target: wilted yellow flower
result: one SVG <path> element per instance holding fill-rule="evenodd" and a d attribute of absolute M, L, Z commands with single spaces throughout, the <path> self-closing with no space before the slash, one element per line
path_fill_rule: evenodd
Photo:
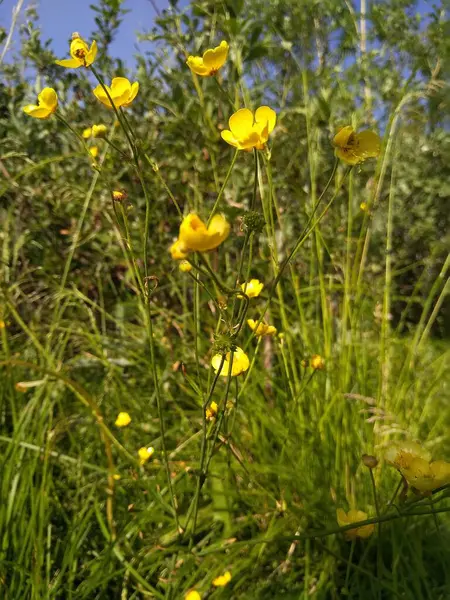
<path fill-rule="evenodd" d="M 90 153 L 93 158 L 96 158 L 98 156 L 99 150 L 97 146 L 92 146 L 89 150 Z"/>
<path fill-rule="evenodd" d="M 155 451 L 153 447 L 142 447 L 138 450 L 139 462 L 141 466 L 145 464 L 153 455 Z"/>
<path fill-rule="evenodd" d="M 190 590 L 185 596 L 185 600 L 201 600 L 201 595 L 195 590 Z"/>
<path fill-rule="evenodd" d="M 116 419 L 115 424 L 117 427 L 126 427 L 131 422 L 131 418 L 129 414 L 126 412 L 119 412 L 119 413 Z"/>
<path fill-rule="evenodd" d="M 242 150 L 249 150 L 255 148 L 260 150 L 264 148 L 267 141 L 276 124 L 276 114 L 274 110 L 267 106 L 261 106 L 254 113 L 246 108 L 240 109 L 229 118 L 229 130 L 223 130 L 221 133 L 222 138 L 231 145 Z"/>
<path fill-rule="evenodd" d="M 215 75 L 218 70 L 223 66 L 227 58 L 229 46 L 226 41 L 222 41 L 219 46 L 212 49 L 208 49 L 203 55 L 203 57 L 197 56 L 189 56 L 186 63 L 193 72 L 201 76 L 210 76 Z"/>
<path fill-rule="evenodd" d="M 231 575 L 230 571 L 226 571 L 223 575 L 219 576 L 212 581 L 213 586 L 218 587 L 223 587 L 227 585 L 231 580 Z"/>
<path fill-rule="evenodd" d="M 240 286 L 244 293 L 250 298 L 254 298 L 259 296 L 261 292 L 265 285 L 257 279 L 252 279 L 248 282 L 245 282 Z M 238 295 L 238 298 L 243 298 L 243 295 Z"/>
<path fill-rule="evenodd" d="M 247 319 L 247 323 L 253 332 L 254 330 L 256 336 L 265 336 L 269 335 L 269 336 L 277 334 L 277 329 L 273 326 L 262 322 L 257 326 L 258 321 L 251 319 Z"/>
<path fill-rule="evenodd" d="M 231 376 L 236 376 L 246 371 L 249 367 L 249 358 L 241 347 L 236 347 L 233 353 Z M 231 352 L 227 352 L 220 374 L 222 376 L 228 376 L 230 368 L 230 358 Z M 222 354 L 215 354 L 211 361 L 212 366 L 217 373 L 222 362 Z"/>
<path fill-rule="evenodd" d="M 310 361 L 310 365 L 313 369 L 318 370 L 323 370 L 325 367 L 325 361 L 320 355 L 316 354 L 311 357 Z"/>
<path fill-rule="evenodd" d="M 450 484 L 450 463 L 440 460 L 431 462 L 431 454 L 416 443 L 406 441 L 404 442 L 397 442 L 389 447 L 385 454 L 385 458 L 387 462 L 395 467 L 403 476 L 407 480 L 409 484 L 421 492 L 430 492 L 445 485 Z"/>
<path fill-rule="evenodd" d="M 89 139 L 91 137 L 92 133 L 92 128 L 90 127 L 86 128 L 85 128 L 82 133 L 82 137 L 85 139 Z"/>
<path fill-rule="evenodd" d="M 16 391 L 23 393 L 27 392 L 29 388 L 28 386 L 21 382 L 17 382 L 16 384 L 15 382 L 15 387 Z"/>
<path fill-rule="evenodd" d="M 343 527 L 355 523 L 367 520 L 368 516 L 365 512 L 358 510 L 351 510 L 347 513 L 342 509 L 340 508 L 336 510 L 338 526 Z M 374 524 L 370 524 L 348 530 L 344 533 L 347 539 L 355 539 L 358 537 L 363 538 L 367 538 L 371 536 L 374 530 L 375 526 Z"/>
<path fill-rule="evenodd" d="M 129 106 L 135 98 L 139 90 L 139 83 L 135 81 L 132 85 L 127 78 L 121 77 L 112 78 L 111 86 L 105 86 L 116 108 Z M 109 108 L 113 108 L 108 96 L 102 86 L 98 85 L 93 91 L 94 94 L 100 102 Z"/>
<path fill-rule="evenodd" d="M 113 200 L 118 201 L 122 201 L 127 198 L 127 195 L 125 191 L 123 190 L 113 190 L 112 194 Z"/>
<path fill-rule="evenodd" d="M 209 421 L 210 420 L 214 419 L 217 415 L 218 411 L 218 406 L 216 402 L 212 401 L 208 408 L 206 410 L 206 417 Z"/>
<path fill-rule="evenodd" d="M 71 59 L 57 60 L 54 63 L 67 68 L 78 68 L 82 66 L 89 67 L 95 60 L 97 53 L 97 45 L 96 41 L 93 41 L 90 48 L 86 42 L 82 39 L 78 33 L 74 33 L 72 36 L 72 40 L 70 46 L 70 51 Z"/>
<path fill-rule="evenodd" d="M 58 104 L 58 98 L 54 89 L 46 87 L 38 94 L 38 104 L 34 105 L 30 104 L 23 107 L 23 111 L 30 116 L 40 119 L 45 119 L 47 118 L 56 111 Z"/>
<path fill-rule="evenodd" d="M 229 236 L 230 230 L 230 225 L 223 215 L 214 215 L 208 227 L 204 223 L 195 213 L 191 213 L 184 218 L 180 226 L 178 242 L 178 251 L 185 254 L 190 251 L 194 251 L 205 252 L 216 248 Z M 185 255 L 180 258 L 186 258 Z M 171 249 L 172 255 L 174 251 Z"/>
<path fill-rule="evenodd" d="M 333 144 L 335 147 L 335 155 L 349 165 L 355 165 L 369 158 L 377 157 L 380 152 L 381 145 L 379 136 L 374 132 L 366 130 L 356 134 L 351 126 L 347 126 L 340 129 L 333 139 Z"/>
<path fill-rule="evenodd" d="M 188 251 L 185 247 L 178 238 L 171 246 L 169 250 L 170 250 L 171 255 L 173 260 L 181 260 L 186 259 L 188 255 Z"/>
<path fill-rule="evenodd" d="M 192 264 L 187 260 L 182 260 L 179 265 L 179 267 L 180 271 L 184 272 L 188 272 L 192 270 Z"/>

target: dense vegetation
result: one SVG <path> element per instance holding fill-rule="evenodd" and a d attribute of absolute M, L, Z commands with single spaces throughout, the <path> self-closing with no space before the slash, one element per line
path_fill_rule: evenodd
<path fill-rule="evenodd" d="M 204 598 L 393 598 L 442 600 L 450 597 L 448 485 L 422 492 L 384 460 L 386 449 L 399 440 L 417 440 L 437 459 L 450 459 L 450 312 L 448 307 L 450 160 L 447 75 L 450 63 L 449 23 L 443 5 L 418 14 L 415 0 L 390 0 L 355 4 L 348 0 L 199 0 L 180 10 L 175 2 L 157 17 L 155 29 L 141 34 L 149 49 L 130 74 L 109 49 L 125 14 L 120 0 L 99 0 L 95 6 L 97 30 L 79 33 L 100 48 L 93 67 L 73 70 L 56 65 L 49 41 L 41 38 L 38 14 L 31 8 L 20 32 L 20 53 L 5 52 L 0 89 L 0 597 L 6 599 L 183 598 L 194 589 Z M 168 251 L 179 233 L 181 215 L 195 212 L 206 222 L 216 208 L 231 225 L 230 237 L 210 252 L 190 252 L 193 269 L 184 273 Z M 265 150 L 236 151 L 220 137 L 231 115 L 243 105 L 253 110 L 264 104 L 274 108 L 278 121 Z M 382 139 L 380 155 L 351 167 L 335 157 L 332 141 L 339 128 L 348 126 L 376 131 Z M 141 86 L 132 104 L 115 114 L 95 98 L 96 73 L 107 82 L 122 75 Z M 225 41 L 231 46 L 226 62 L 215 77 L 196 77 L 185 60 Z M 214 354 L 224 355 L 237 344 L 249 355 L 250 367 L 241 375 L 220 377 L 210 365 Z M 45 86 L 54 88 L 59 99 L 58 113 L 39 121 L 22 112 Z M 335 521 L 338 508 L 364 510 L 372 535 L 355 539 Z M 254 336 L 245 320 L 263 318 L 279 330 L 276 336 Z M 241 283 L 256 278 L 265 284 L 259 297 L 238 299 Z M 101 123 L 107 126 L 107 139 L 81 137 L 85 129 Z M 127 427 L 114 425 L 121 410 L 132 416 Z M 360 459 L 365 453 L 379 459 L 373 470 Z M 152 447 L 155 454 L 139 461 L 138 450 Z M 213 586 L 213 580 L 229 571 L 232 579 Z M 126 199 L 113 200 L 112 191 L 125 190 Z M 7 31 L 0 31 L 1 46 L 9 43 Z"/>

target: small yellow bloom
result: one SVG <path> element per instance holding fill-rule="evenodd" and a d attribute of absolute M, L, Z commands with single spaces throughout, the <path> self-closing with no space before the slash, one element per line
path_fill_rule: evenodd
<path fill-rule="evenodd" d="M 273 326 L 262 322 L 257 326 L 258 321 L 251 319 L 247 319 L 247 323 L 251 329 L 255 332 L 255 335 L 259 337 L 264 336 L 269 336 L 277 334 L 277 329 Z"/>
<path fill-rule="evenodd" d="M 361 202 L 360 206 L 360 210 L 364 212 L 369 212 L 369 208 L 367 203 L 365 202 Z"/>
<path fill-rule="evenodd" d="M 323 370 L 325 367 L 325 361 L 320 355 L 316 354 L 311 357 L 310 361 L 310 365 L 313 369 L 318 370 Z"/>
<path fill-rule="evenodd" d="M 445 485 L 450 484 L 450 463 L 440 460 L 431 462 L 431 455 L 418 444 L 414 442 L 398 442 L 390 446 L 385 454 L 385 458 L 387 462 L 395 467 L 400 472 L 410 485 L 421 492 L 430 492 Z"/>
<path fill-rule="evenodd" d="M 116 108 L 129 106 L 136 97 L 139 90 L 139 83 L 135 81 L 132 85 L 127 78 L 121 77 L 112 78 L 111 86 L 105 86 L 108 93 Z M 100 102 L 109 108 L 113 108 L 109 98 L 102 86 L 98 85 L 93 91 L 94 94 Z"/>
<path fill-rule="evenodd" d="M 145 464 L 153 455 L 155 451 L 153 447 L 141 447 L 138 451 L 139 458 L 139 462 L 141 466 Z"/>
<path fill-rule="evenodd" d="M 107 132 L 107 127 L 103 124 L 94 125 L 92 127 L 92 137 L 95 138 L 103 138 L 105 137 Z"/>
<path fill-rule="evenodd" d="M 117 473 L 116 472 L 113 476 L 113 479 L 117 481 L 119 481 L 121 479 L 121 475 Z"/>
<path fill-rule="evenodd" d="M 245 282 L 240 286 L 244 293 L 250 298 L 255 298 L 259 296 L 261 292 L 265 285 L 257 279 L 252 279 L 248 282 Z M 242 298 L 244 297 L 238 294 L 238 298 Z"/>
<path fill-rule="evenodd" d="M 82 133 L 82 137 L 85 139 L 89 139 L 91 137 L 92 133 L 92 129 L 93 128 L 89 127 L 85 129 L 84 129 Z"/>
<path fill-rule="evenodd" d="M 122 201 L 127 198 L 127 195 L 125 191 L 123 190 L 114 190 L 112 193 L 113 200 L 118 201 Z"/>
<path fill-rule="evenodd" d="M 218 587 L 223 587 L 227 585 L 231 580 L 231 575 L 230 571 L 226 571 L 223 575 L 219 576 L 212 581 L 213 586 Z"/>
<path fill-rule="evenodd" d="M 366 130 L 356 134 L 351 126 L 347 126 L 340 129 L 333 139 L 333 144 L 335 147 L 335 155 L 349 165 L 355 165 L 363 161 L 368 158 L 376 158 L 380 153 L 381 145 L 379 136 L 374 132 Z"/>
<path fill-rule="evenodd" d="M 119 413 L 116 419 L 115 424 L 117 427 L 126 427 L 131 422 L 131 418 L 129 414 L 126 412 L 119 412 Z"/>
<path fill-rule="evenodd" d="M 93 158 L 96 158 L 98 156 L 99 150 L 97 146 L 92 146 L 89 150 L 90 153 Z"/>
<path fill-rule="evenodd" d="M 340 508 L 336 510 L 338 526 L 343 527 L 355 523 L 367 520 L 368 516 L 365 512 L 358 510 L 351 510 L 347 513 L 342 509 Z M 371 536 L 374 530 L 375 526 L 373 523 L 356 528 L 347 530 L 345 533 L 346 538 L 350 540 L 358 538 L 367 538 Z"/>
<path fill-rule="evenodd" d="M 188 255 L 188 251 L 185 247 L 178 238 L 172 245 L 169 249 L 173 260 L 182 260 L 186 259 Z"/>
<path fill-rule="evenodd" d="M 185 600 L 201 600 L 201 596 L 198 591 L 194 590 L 190 590 L 185 596 Z"/>
<path fill-rule="evenodd" d="M 71 59 L 58 60 L 54 63 L 67 68 L 78 68 L 82 66 L 89 67 L 95 60 L 98 50 L 96 41 L 93 41 L 90 48 L 86 42 L 80 37 L 78 33 L 74 33 L 72 36 L 72 40 L 70 46 L 70 51 Z"/>
<path fill-rule="evenodd" d="M 192 269 L 193 268 L 191 263 L 187 260 L 182 260 L 179 265 L 179 267 L 180 271 L 185 272 L 190 272 Z"/>
<path fill-rule="evenodd" d="M 233 352 L 227 352 L 220 374 L 222 376 L 228 377 L 230 366 L 230 355 L 233 354 L 231 372 L 231 376 L 236 376 L 246 371 L 249 367 L 249 359 L 241 347 L 236 347 Z M 212 366 L 217 373 L 222 362 L 222 354 L 215 354 L 211 361 Z"/>
<path fill-rule="evenodd" d="M 212 420 L 217 416 L 218 410 L 218 406 L 216 402 L 212 401 L 210 405 L 206 410 L 206 417 L 208 420 Z"/>
<path fill-rule="evenodd" d="M 229 236 L 230 230 L 230 225 L 223 215 L 214 215 L 208 227 L 195 213 L 191 213 L 184 218 L 180 226 L 179 235 L 179 244 L 178 249 L 183 253 L 190 251 L 194 251 L 205 252 L 216 248 Z M 186 256 L 181 257 L 186 259 Z"/>
<path fill-rule="evenodd" d="M 46 87 L 42 90 L 38 96 L 38 104 L 34 105 L 30 104 L 23 107 L 23 111 L 30 116 L 39 119 L 45 119 L 51 116 L 56 111 L 58 104 L 58 98 L 54 89 Z"/>
<path fill-rule="evenodd" d="M 253 148 L 263 150 L 267 141 L 276 124 L 276 114 L 274 110 L 267 106 L 261 106 L 254 113 L 246 108 L 240 109 L 229 118 L 229 130 L 223 130 L 221 133 L 222 138 L 231 145 L 242 150 L 250 150 Z"/>
<path fill-rule="evenodd" d="M 215 75 L 217 71 L 221 68 L 226 61 L 228 53 L 229 47 L 228 43 L 226 41 L 222 41 L 219 46 L 212 49 L 208 49 L 203 55 L 203 57 L 197 56 L 189 56 L 186 63 L 193 72 L 200 76 L 210 76 Z"/>

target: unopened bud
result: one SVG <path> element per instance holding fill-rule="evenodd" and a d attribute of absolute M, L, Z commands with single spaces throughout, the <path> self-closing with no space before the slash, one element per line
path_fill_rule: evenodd
<path fill-rule="evenodd" d="M 371 455 L 364 454 L 363 456 L 362 454 L 362 461 L 364 465 L 370 469 L 373 469 L 377 467 L 379 461 L 378 460 L 375 456 Z"/>

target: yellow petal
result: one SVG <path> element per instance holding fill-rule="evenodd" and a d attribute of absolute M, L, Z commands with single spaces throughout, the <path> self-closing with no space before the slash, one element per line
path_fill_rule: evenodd
<path fill-rule="evenodd" d="M 248 357 L 240 347 L 236 347 L 235 352 L 228 352 L 226 356 L 219 374 L 226 377 L 229 375 L 230 368 L 231 354 L 233 354 L 231 370 L 231 376 L 236 376 L 247 370 L 249 367 L 249 361 Z M 222 354 L 215 354 L 211 361 L 211 365 L 217 373 L 222 363 Z"/>
<path fill-rule="evenodd" d="M 352 149 L 348 149 L 344 148 L 336 147 L 335 152 L 336 157 L 342 160 L 346 163 L 350 165 L 355 165 L 362 161 L 354 152 Z"/>
<path fill-rule="evenodd" d="M 43 107 L 39 107 L 36 105 L 28 105 L 24 107 L 23 106 L 23 111 L 30 116 L 35 117 L 33 118 L 45 119 L 49 117 L 52 113 L 48 108 Z"/>
<path fill-rule="evenodd" d="M 222 139 L 231 145 L 238 148 L 240 147 L 239 143 L 234 137 L 231 131 L 229 130 L 222 130 L 221 135 Z"/>
<path fill-rule="evenodd" d="M 185 259 L 188 255 L 187 250 L 183 243 L 178 240 L 170 247 L 170 251 L 172 259 L 177 260 L 181 260 Z"/>
<path fill-rule="evenodd" d="M 256 110 L 255 115 L 255 123 L 261 123 L 268 124 L 268 135 L 272 132 L 275 126 L 276 122 L 276 114 L 274 110 L 267 106 L 261 106 Z"/>
<path fill-rule="evenodd" d="M 95 88 L 94 88 L 93 92 L 97 99 L 103 104 L 109 108 L 113 108 L 112 107 L 111 103 L 106 93 L 101 85 L 100 84 Z M 112 98 L 112 90 L 107 86 L 105 86 L 108 91 L 109 94 Z"/>
<path fill-rule="evenodd" d="M 91 47 L 86 55 L 85 60 L 86 67 L 87 66 L 89 66 L 94 62 L 97 55 L 98 49 L 95 39 L 92 43 Z"/>
<path fill-rule="evenodd" d="M 204 53 L 203 58 L 203 62 L 205 66 L 209 71 L 210 74 L 212 74 L 222 67 L 225 62 L 227 58 L 228 52 L 228 44 L 226 41 L 222 41 L 221 44 L 213 49 L 209 49 Z"/>
<path fill-rule="evenodd" d="M 123 104 L 124 108 L 130 105 L 137 95 L 139 90 L 139 82 L 135 82 L 131 85 L 131 89 L 129 97 L 126 103 Z"/>
<path fill-rule="evenodd" d="M 131 94 L 131 86 L 130 82 L 127 78 L 121 77 L 117 77 L 112 79 L 111 88 L 111 96 L 114 103 L 116 107 L 120 107 L 128 101 Z"/>
<path fill-rule="evenodd" d="M 202 57 L 194 56 L 189 56 L 186 63 L 191 70 L 195 73 L 200 76 L 209 76 L 209 69 L 204 65 Z"/>
<path fill-rule="evenodd" d="M 52 112 L 56 109 L 58 102 L 57 94 L 53 88 L 46 87 L 42 90 L 38 96 L 38 102 L 40 106 L 45 107 L 52 111 Z"/>
<path fill-rule="evenodd" d="M 251 134 L 253 123 L 253 114 L 248 108 L 240 109 L 230 117 L 229 121 L 229 125 L 230 129 L 236 140 L 240 141 L 246 138 Z"/>
<path fill-rule="evenodd" d="M 55 63 L 56 64 L 63 67 L 68 68 L 78 68 L 83 65 L 82 64 L 78 59 L 74 58 L 70 59 L 56 60 Z"/>
<path fill-rule="evenodd" d="M 88 44 L 80 37 L 76 37 L 71 41 L 70 48 L 70 53 L 73 58 L 79 61 L 81 65 L 84 65 L 84 60 L 86 56 L 89 52 Z"/>
<path fill-rule="evenodd" d="M 189 249 L 195 251 L 207 251 L 209 238 L 206 226 L 200 218 L 195 213 L 191 213 L 184 218 L 180 226 L 179 235 L 179 239 L 184 246 Z"/>
<path fill-rule="evenodd" d="M 337 147 L 345 147 L 351 139 L 354 132 L 353 128 L 350 125 L 345 127 L 341 128 L 335 136 L 333 140 L 333 145 Z"/>
<path fill-rule="evenodd" d="M 379 136 L 375 133 L 371 131 L 366 130 L 356 134 L 357 147 L 356 151 L 359 157 L 363 160 L 364 158 L 377 157 L 380 152 L 381 144 Z"/>
<path fill-rule="evenodd" d="M 209 238 L 208 247 L 209 250 L 216 248 L 219 245 L 229 236 L 230 230 L 230 224 L 223 215 L 215 215 L 211 220 L 207 230 Z"/>

